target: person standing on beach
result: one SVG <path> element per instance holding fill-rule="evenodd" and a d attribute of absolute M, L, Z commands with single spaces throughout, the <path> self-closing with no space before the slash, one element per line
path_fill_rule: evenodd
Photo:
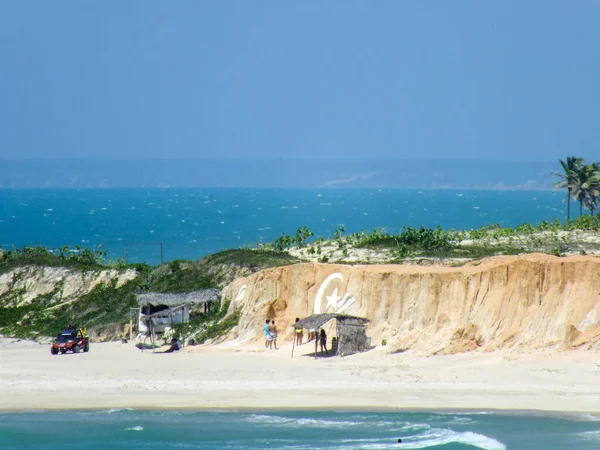
<path fill-rule="evenodd" d="M 303 331 L 302 327 L 295 326 L 295 333 L 296 345 L 301 345 L 302 343 L 303 335 Z M 298 318 L 296 318 L 296 324 L 301 320 Z"/>
<path fill-rule="evenodd" d="M 324 329 L 321 329 L 319 337 L 321 353 L 323 353 L 323 349 L 325 350 L 325 354 L 328 354 L 326 345 L 327 343 L 327 335 Z"/>
<path fill-rule="evenodd" d="M 270 340 L 271 338 L 270 346 L 271 348 L 274 344 L 274 347 L 277 351 L 277 346 L 276 342 L 277 338 L 277 330 L 274 319 L 269 326 Z"/>
<path fill-rule="evenodd" d="M 263 328 L 265 337 L 265 348 L 269 348 L 270 346 L 270 332 L 269 327 L 270 321 L 268 320 L 267 319 Z"/>

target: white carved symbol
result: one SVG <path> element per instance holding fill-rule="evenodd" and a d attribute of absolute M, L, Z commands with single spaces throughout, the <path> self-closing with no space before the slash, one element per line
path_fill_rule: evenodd
<path fill-rule="evenodd" d="M 347 293 L 342 296 L 338 294 L 338 287 L 335 287 L 332 293 L 326 296 L 327 302 L 323 312 L 332 312 L 341 313 L 350 307 L 355 301 L 353 297 Z M 333 273 L 326 278 L 319 288 L 316 295 L 314 305 L 314 314 L 320 314 L 324 295 L 327 288 L 332 281 L 337 280 L 341 283 L 343 279 L 342 275 L 338 273 Z"/>
<path fill-rule="evenodd" d="M 247 285 L 242 285 L 244 286 L 241 286 L 236 297 L 236 302 L 242 301 L 245 295 L 245 292 L 247 288 Z"/>

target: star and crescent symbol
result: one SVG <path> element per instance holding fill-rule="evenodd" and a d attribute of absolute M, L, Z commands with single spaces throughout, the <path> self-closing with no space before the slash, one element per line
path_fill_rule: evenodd
<path fill-rule="evenodd" d="M 333 312 L 340 313 L 344 311 L 354 304 L 355 300 L 351 295 L 347 294 L 340 295 L 338 287 L 336 286 L 330 295 L 324 295 L 326 290 L 332 282 L 337 281 L 340 283 L 343 282 L 343 278 L 341 274 L 337 273 L 332 273 L 323 282 L 319 288 L 315 297 L 314 310 L 314 314 L 319 314 L 323 312 Z M 323 298 L 324 296 L 327 302 L 322 312 L 321 308 L 323 303 Z"/>

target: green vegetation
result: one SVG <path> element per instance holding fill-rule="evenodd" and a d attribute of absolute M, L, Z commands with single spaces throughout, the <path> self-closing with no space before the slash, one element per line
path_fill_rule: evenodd
<path fill-rule="evenodd" d="M 70 324 L 81 324 L 92 330 L 100 331 L 104 327 L 125 323 L 129 308 L 137 306 L 135 295 L 140 288 L 140 277 L 117 286 L 117 279 L 113 279 L 107 283 L 99 283 L 91 291 L 72 302 L 61 303 L 62 283 L 57 283 L 53 291 L 35 298 L 29 303 L 18 306 L 11 306 L 0 308 L 0 329 L 4 335 L 22 338 L 35 338 L 39 336 L 54 336 Z M 7 299 L 1 296 L 0 303 L 8 304 Z M 10 290 L 4 296 L 12 295 Z"/>
<path fill-rule="evenodd" d="M 0 334 L 21 338 L 36 338 L 42 336 L 54 336 L 69 324 L 83 324 L 90 331 L 100 332 L 112 329 L 114 334 L 128 322 L 129 309 L 137 306 L 135 295 L 142 292 L 159 292 L 182 293 L 208 288 L 221 287 L 232 280 L 239 268 L 252 272 L 263 268 L 292 264 L 301 260 L 286 253 L 265 249 L 249 249 L 229 250 L 208 256 L 197 262 L 185 261 L 175 261 L 155 267 L 143 264 L 125 265 L 120 261 L 115 264 L 102 262 L 106 254 L 100 249 L 93 251 L 76 249 L 78 252 L 71 252 L 68 247 L 63 247 L 58 255 L 41 248 L 28 248 L 3 252 L 0 256 L 0 272 L 14 271 L 6 292 L 0 296 Z M 117 278 L 113 277 L 110 281 L 97 284 L 92 290 L 78 298 L 62 299 L 64 280 L 57 280 L 52 291 L 34 298 L 31 302 L 23 301 L 27 286 L 22 277 L 33 275 L 47 266 L 68 268 L 97 275 L 103 270 L 114 269 L 121 274 L 128 270 L 137 271 L 134 279 L 117 286 Z M 197 315 L 197 329 L 203 332 L 197 339 L 207 340 L 231 329 L 239 320 L 239 311 L 223 319 L 229 305 L 224 306 L 207 315 Z M 17 269 L 21 267 L 29 267 L 27 274 Z"/>
<path fill-rule="evenodd" d="M 600 202 L 600 172 L 599 174 L 600 163 L 596 162 L 589 164 L 584 164 L 583 158 L 571 156 L 559 161 L 564 172 L 553 173 L 560 179 L 555 184 L 555 188 L 560 189 L 566 189 L 567 193 L 566 197 L 567 205 L 567 220 L 570 220 L 570 204 L 574 201 L 579 201 L 580 215 L 582 217 L 584 209 L 589 210 L 591 217 L 597 209 Z"/>
<path fill-rule="evenodd" d="M 199 262 L 208 267 L 233 265 L 239 267 L 249 269 L 253 271 L 271 267 L 277 267 L 301 262 L 300 259 L 282 251 L 278 251 L 268 246 L 263 246 L 257 249 L 249 248 L 232 249 L 223 251 L 207 256 Z"/>
<path fill-rule="evenodd" d="M 64 267 L 73 268 L 79 270 L 91 270 L 104 269 L 108 266 L 115 267 L 120 267 L 123 265 L 122 260 L 105 262 L 106 253 L 100 245 L 95 249 L 91 250 L 77 246 L 73 249 L 66 245 L 58 249 L 58 254 L 43 247 L 25 247 L 21 249 L 5 250 L 0 253 L 0 273 L 5 273 L 13 268 L 34 265 L 53 267 Z"/>
<path fill-rule="evenodd" d="M 192 292 L 197 290 L 218 287 L 220 280 L 218 276 L 210 274 L 205 266 L 185 261 L 176 260 L 165 265 L 166 270 L 159 269 L 154 271 L 147 277 L 147 281 L 143 284 L 144 291 L 177 293 Z"/>
<path fill-rule="evenodd" d="M 207 340 L 217 338 L 226 334 L 238 324 L 241 316 L 241 311 L 237 310 L 227 316 L 227 313 L 231 302 L 227 300 L 221 303 L 221 305 L 216 305 L 214 309 L 205 314 L 198 314 L 191 318 L 189 323 L 185 325 L 185 336 L 194 339 L 196 344 L 204 344 Z"/>

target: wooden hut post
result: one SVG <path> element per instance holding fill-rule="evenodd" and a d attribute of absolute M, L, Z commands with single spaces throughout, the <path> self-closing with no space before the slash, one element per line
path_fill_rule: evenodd
<path fill-rule="evenodd" d="M 292 359 L 293 357 L 294 351 L 296 339 L 296 330 L 294 327 L 293 344 L 291 354 Z"/>
<path fill-rule="evenodd" d="M 341 356 L 340 350 L 341 346 L 340 347 L 341 339 L 341 328 L 343 327 L 343 323 L 340 319 L 336 319 L 336 331 L 337 335 L 336 337 L 337 341 L 336 354 Z M 333 348 L 333 343 L 332 346 Z"/>
<path fill-rule="evenodd" d="M 185 347 L 185 313 L 187 306 L 184 305 L 182 309 L 182 317 L 181 324 L 182 322 L 181 335 L 181 341 L 182 347 Z"/>

